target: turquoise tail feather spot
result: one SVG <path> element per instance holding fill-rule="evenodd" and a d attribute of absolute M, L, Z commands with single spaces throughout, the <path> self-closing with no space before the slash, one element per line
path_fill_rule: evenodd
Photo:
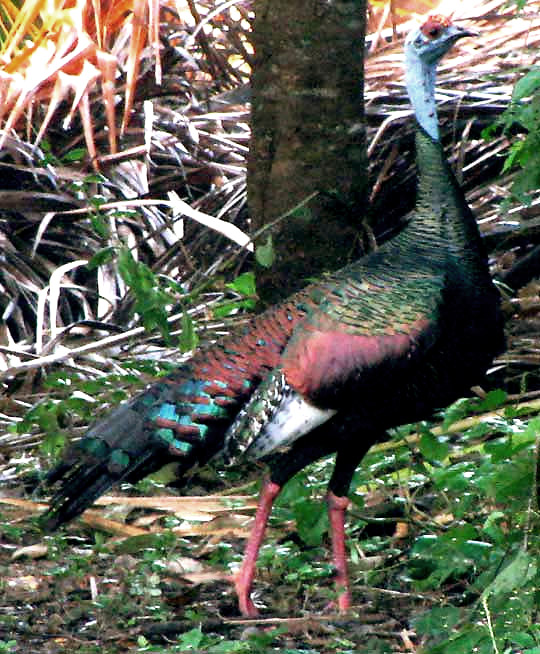
<path fill-rule="evenodd" d="M 209 432 L 211 423 L 229 420 L 234 414 L 235 398 L 228 394 L 229 384 L 219 379 L 214 378 L 207 380 L 186 380 L 174 394 L 169 394 L 168 401 L 157 402 L 148 412 L 148 418 L 154 427 L 152 431 L 153 435 L 158 441 L 165 442 L 171 454 L 184 456 L 190 454 L 195 447 L 203 443 Z M 244 380 L 241 386 L 248 392 L 253 384 L 248 380 Z"/>

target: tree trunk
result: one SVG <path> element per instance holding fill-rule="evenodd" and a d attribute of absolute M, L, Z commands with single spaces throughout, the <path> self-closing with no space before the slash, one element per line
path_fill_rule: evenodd
<path fill-rule="evenodd" d="M 319 276 L 325 271 L 336 269 L 360 253 L 359 232 L 364 215 L 364 200 L 366 173 L 365 134 L 363 118 L 363 59 L 366 0 L 256 0 L 253 34 L 255 61 L 252 76 L 252 136 L 248 166 L 248 201 L 259 262 L 267 255 L 274 255 L 270 268 L 259 267 L 257 275 L 259 292 L 264 303 L 274 302 L 303 286 L 309 278 Z M 265 248 L 271 235 L 272 248 Z"/>

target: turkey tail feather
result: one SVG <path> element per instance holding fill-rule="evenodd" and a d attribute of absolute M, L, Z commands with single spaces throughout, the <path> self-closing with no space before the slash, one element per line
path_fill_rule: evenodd
<path fill-rule="evenodd" d="M 49 486 L 60 481 L 60 486 L 51 499 L 51 508 L 42 516 L 42 526 L 51 530 L 79 515 L 101 495 L 116 483 L 122 480 L 137 481 L 160 467 L 164 461 L 165 445 L 152 437 L 152 431 L 146 425 L 145 417 L 134 412 L 131 407 L 132 402 L 119 407 L 103 420 L 94 425 L 83 439 L 73 444 L 60 464 L 49 472 L 44 483 Z"/>

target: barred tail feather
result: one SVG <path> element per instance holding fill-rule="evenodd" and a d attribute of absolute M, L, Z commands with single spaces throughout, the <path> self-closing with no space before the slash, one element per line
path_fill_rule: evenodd
<path fill-rule="evenodd" d="M 83 439 L 73 444 L 60 464 L 49 472 L 44 483 L 49 486 L 59 482 L 60 486 L 51 499 L 50 508 L 41 518 L 43 527 L 51 530 L 79 515 L 87 508 L 103 493 L 122 480 L 134 482 L 155 471 L 172 458 L 165 442 L 153 437 L 153 432 L 145 417 L 132 410 L 132 402 L 119 407 L 103 420 L 94 425 Z"/>

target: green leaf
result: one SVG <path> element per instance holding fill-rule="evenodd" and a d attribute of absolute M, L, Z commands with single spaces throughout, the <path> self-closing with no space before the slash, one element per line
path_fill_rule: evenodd
<path fill-rule="evenodd" d="M 256 294 L 255 276 L 253 272 L 247 272 L 240 275 L 234 280 L 231 282 L 226 284 L 225 286 L 235 291 L 241 295 L 249 297 L 257 295 Z"/>
<path fill-rule="evenodd" d="M 523 435 L 528 442 L 535 443 L 537 435 L 540 431 L 540 417 L 536 417 L 529 420 L 529 421 Z M 527 409 L 529 413 L 531 409 Z"/>
<path fill-rule="evenodd" d="M 430 461 L 442 461 L 448 456 L 449 448 L 447 443 L 442 442 L 429 431 L 424 431 L 420 439 L 419 448 L 423 456 Z"/>
<path fill-rule="evenodd" d="M 295 219 L 299 222 L 308 223 L 313 220 L 313 212 L 308 206 L 304 205 L 300 205 L 291 212 L 290 216 Z"/>
<path fill-rule="evenodd" d="M 91 270 L 97 268 L 102 265 L 111 261 L 114 257 L 116 253 L 116 248 L 112 246 L 101 249 L 96 252 L 87 265 L 88 269 Z"/>
<path fill-rule="evenodd" d="M 126 247 L 119 250 L 118 261 L 118 269 L 121 276 L 130 289 L 135 298 L 134 310 L 140 314 L 145 329 L 149 331 L 157 328 L 165 340 L 170 344 L 170 334 L 167 319 L 167 307 L 172 301 L 171 296 L 161 287 L 159 280 L 149 267 L 143 263 L 135 260 L 131 252 Z"/>
<path fill-rule="evenodd" d="M 200 646 L 204 638 L 204 635 L 200 627 L 196 627 L 189 631 L 185 632 L 181 635 L 180 640 L 182 646 L 191 650 L 197 650 Z"/>
<path fill-rule="evenodd" d="M 506 158 L 504 162 L 503 168 L 503 172 L 508 172 L 519 160 L 523 149 L 525 145 L 525 140 L 521 140 L 516 142 L 511 145 L 509 153 Z"/>
<path fill-rule="evenodd" d="M 490 411 L 495 409 L 499 407 L 505 403 L 508 396 L 507 392 L 501 389 L 496 389 L 488 392 L 486 396 L 477 406 L 477 410 L 482 411 Z"/>
<path fill-rule="evenodd" d="M 43 382 L 44 387 L 50 389 L 62 389 L 71 388 L 72 384 L 76 382 L 78 378 L 76 374 L 70 373 L 64 370 L 65 371 L 58 371 L 49 373 Z"/>
<path fill-rule="evenodd" d="M 484 529 L 486 530 L 491 529 L 491 527 L 501 521 L 506 519 L 506 515 L 501 511 L 492 511 L 484 521 Z"/>
<path fill-rule="evenodd" d="M 465 630 L 455 637 L 447 640 L 443 643 L 426 651 L 426 654 L 471 654 L 472 652 L 479 653 L 481 643 L 491 642 L 488 637 L 486 628 L 472 627 L 474 628 Z"/>
<path fill-rule="evenodd" d="M 320 501 L 309 500 L 305 500 L 294 505 L 294 513 L 300 538 L 308 545 L 313 546 L 321 544 L 323 534 L 328 530 L 328 516 L 327 512 Z"/>
<path fill-rule="evenodd" d="M 87 155 L 87 150 L 84 148 L 74 148 L 67 152 L 62 158 L 62 162 L 67 162 L 65 163 L 82 161 Z"/>
<path fill-rule="evenodd" d="M 524 632 L 518 632 L 510 634 L 508 639 L 513 643 L 523 648 L 527 647 L 531 648 L 535 645 L 535 641 L 531 634 Z M 533 648 L 538 650 L 540 653 L 540 648 Z M 529 649 L 528 651 L 529 653 L 534 650 Z"/>
<path fill-rule="evenodd" d="M 270 268 L 275 260 L 275 253 L 273 245 L 272 237 L 273 236 L 269 235 L 265 244 L 257 246 L 255 252 L 255 258 L 257 262 L 260 265 L 266 268 Z"/>
<path fill-rule="evenodd" d="M 455 422 L 466 417 L 470 414 L 473 401 L 469 398 L 461 398 L 445 409 L 443 426 L 445 429 Z"/>
<path fill-rule="evenodd" d="M 135 277 L 136 263 L 130 251 L 126 247 L 119 250 L 118 259 L 118 266 L 120 274 L 125 282 L 131 287 L 135 282 Z"/>
<path fill-rule="evenodd" d="M 256 307 L 256 301 L 251 299 L 243 299 L 245 300 L 231 301 L 226 301 L 217 305 L 212 308 L 212 313 L 215 318 L 222 318 L 230 315 L 239 309 L 246 309 L 250 311 Z"/>
<path fill-rule="evenodd" d="M 514 558 L 496 577 L 491 584 L 488 585 L 482 594 L 483 597 L 496 596 L 504 593 L 505 594 L 517 588 L 520 588 L 536 575 L 537 569 L 536 563 L 525 550 L 520 550 Z"/>
<path fill-rule="evenodd" d="M 494 464 L 500 463 L 511 456 L 513 448 L 510 440 L 506 439 L 486 443 L 484 446 L 484 451 L 491 456 L 491 459 Z"/>
<path fill-rule="evenodd" d="M 477 534 L 475 529 L 472 525 L 464 524 L 463 525 L 457 526 L 450 529 L 445 533 L 441 540 L 444 542 L 450 542 L 452 546 L 464 544 L 476 538 Z"/>
<path fill-rule="evenodd" d="M 66 444 L 66 434 L 59 431 L 51 431 L 46 434 L 40 445 L 40 451 L 44 454 L 56 458 L 64 448 Z"/>
<path fill-rule="evenodd" d="M 498 120 L 484 128 L 481 132 L 481 136 L 485 141 L 489 141 L 493 139 L 501 127 L 501 121 Z"/>
<path fill-rule="evenodd" d="M 87 175 L 86 175 L 84 179 L 84 183 L 88 185 L 93 184 L 107 184 L 107 178 L 103 175 L 99 173 L 91 173 Z"/>
<path fill-rule="evenodd" d="M 540 87 L 540 68 L 533 68 L 516 83 L 512 95 L 512 101 L 518 101 L 535 93 Z"/>
<path fill-rule="evenodd" d="M 110 232 L 108 223 L 103 215 L 96 213 L 91 213 L 90 219 L 92 226 L 97 235 L 104 239 L 109 237 Z"/>
<path fill-rule="evenodd" d="M 435 636 L 449 633 L 452 628 L 458 623 L 461 618 L 461 611 L 457 607 L 451 606 L 446 606 L 442 607 L 435 607 L 415 620 L 414 622 L 416 630 L 421 634 Z"/>
<path fill-rule="evenodd" d="M 199 341 L 198 335 L 196 331 L 194 322 L 187 312 L 185 310 L 182 315 L 181 322 L 182 331 L 179 337 L 179 346 L 182 353 L 195 349 Z"/>

